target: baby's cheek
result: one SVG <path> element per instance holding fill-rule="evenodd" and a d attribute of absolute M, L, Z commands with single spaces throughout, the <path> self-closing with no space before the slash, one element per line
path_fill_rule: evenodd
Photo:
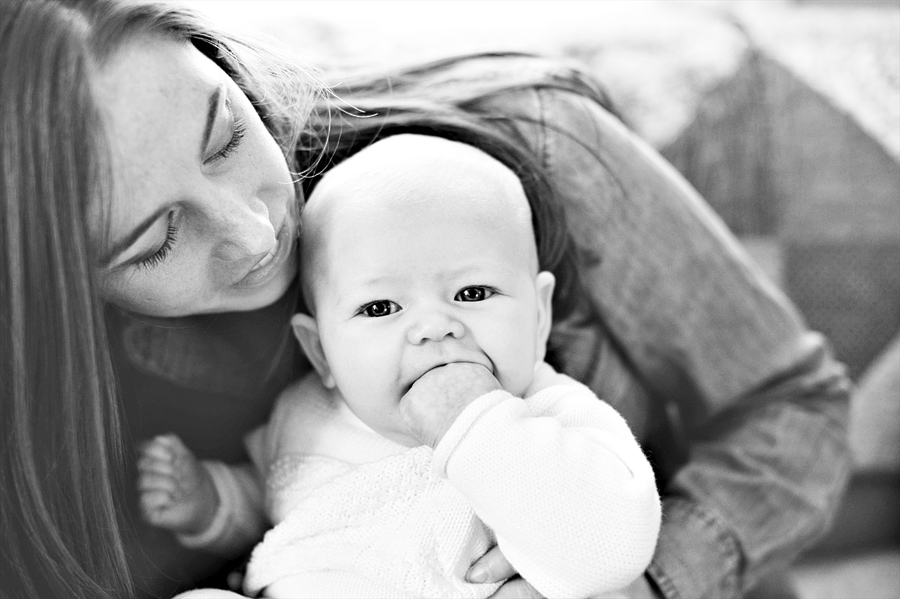
<path fill-rule="evenodd" d="M 532 338 L 528 339 L 520 339 L 520 343 L 514 348 L 510 348 L 512 357 L 507 366 L 508 371 L 505 375 L 510 381 L 508 390 L 516 396 L 524 397 L 533 382 L 537 365 L 543 362 L 542 356 Z"/>
<path fill-rule="evenodd" d="M 520 361 L 510 361 L 506 363 L 502 362 L 494 362 L 495 366 L 494 376 L 496 377 L 503 389 L 518 397 L 522 397 L 530 384 L 533 372 L 533 364 L 528 368 L 524 368 Z"/>

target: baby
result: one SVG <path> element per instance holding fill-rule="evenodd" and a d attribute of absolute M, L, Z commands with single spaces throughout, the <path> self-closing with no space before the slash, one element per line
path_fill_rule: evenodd
<path fill-rule="evenodd" d="M 159 437 L 145 447 L 141 465 L 142 506 L 150 522 L 176 531 L 184 544 L 222 550 L 250 542 L 265 516 L 274 526 L 252 553 L 244 583 L 245 592 L 272 597 L 488 597 L 499 585 L 470 583 L 464 577 L 470 565 L 495 543 L 518 572 L 544 596 L 587 597 L 615 591 L 643 573 L 653 553 L 660 523 L 660 503 L 650 466 L 622 417 L 585 386 L 553 370 L 543 359 L 552 319 L 553 274 L 540 270 L 529 205 L 517 176 L 503 164 L 472 146 L 431 136 L 397 135 L 373 144 L 330 170 L 316 187 L 303 214 L 301 235 L 302 289 L 310 313 L 293 316 L 293 331 L 317 372 L 282 392 L 268 425 L 249 434 L 246 444 L 257 470 L 198 461 L 174 436 Z"/>

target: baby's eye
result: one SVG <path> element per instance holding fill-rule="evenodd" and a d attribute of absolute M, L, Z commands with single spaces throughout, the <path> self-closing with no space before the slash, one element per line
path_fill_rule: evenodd
<path fill-rule="evenodd" d="M 491 288 L 482 286 L 474 286 L 465 288 L 458 292 L 454 299 L 457 301 L 468 302 L 477 302 L 482 301 L 493 295 L 496 291 Z"/>
<path fill-rule="evenodd" d="M 379 300 L 365 305 L 360 309 L 359 314 L 364 314 L 369 317 L 383 317 L 397 312 L 401 309 L 399 305 L 392 301 L 388 300 Z"/>

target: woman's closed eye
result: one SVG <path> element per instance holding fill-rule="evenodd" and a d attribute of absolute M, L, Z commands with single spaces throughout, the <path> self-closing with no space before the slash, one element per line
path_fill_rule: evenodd
<path fill-rule="evenodd" d="M 486 286 L 470 286 L 459 291 L 454 298 L 455 301 L 468 302 L 480 302 L 492 296 L 497 292 L 494 288 Z"/>
<path fill-rule="evenodd" d="M 246 134 L 246 125 L 243 120 L 235 117 L 232 124 L 232 130 L 231 135 L 227 142 L 204 162 L 208 164 L 213 164 L 223 160 L 235 152 L 240 146 Z"/>
<path fill-rule="evenodd" d="M 174 213 L 170 213 L 168 219 L 165 237 L 161 246 L 151 255 L 138 261 L 136 264 L 139 268 L 152 268 L 163 262 L 168 256 L 174 246 L 177 239 L 178 229 L 173 222 Z"/>
<path fill-rule="evenodd" d="M 228 109 L 230 117 L 231 132 L 226 142 L 214 153 L 203 162 L 207 164 L 214 164 L 222 161 L 239 149 L 245 137 L 247 129 L 246 122 L 233 114 L 229 105 Z M 178 229 L 174 222 L 174 213 L 169 213 L 165 237 L 159 248 L 151 255 L 138 261 L 136 265 L 140 268 L 153 268 L 162 263 L 169 255 L 177 239 Z"/>
<path fill-rule="evenodd" d="M 402 308 L 394 302 L 389 300 L 378 300 L 364 305 L 357 311 L 357 315 L 363 315 L 374 318 L 382 317 L 390 315 L 400 311 Z"/>

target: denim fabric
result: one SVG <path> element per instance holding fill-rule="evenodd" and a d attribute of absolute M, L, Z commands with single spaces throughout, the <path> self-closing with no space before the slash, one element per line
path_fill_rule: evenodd
<path fill-rule="evenodd" d="M 576 315 L 555 324 L 550 342 L 557 367 L 587 384 L 622 413 L 656 464 L 664 499 L 664 524 L 649 576 L 668 599 L 737 598 L 771 572 L 781 568 L 829 527 L 850 466 L 845 437 L 849 385 L 842 366 L 833 360 L 824 338 L 807 330 L 792 304 L 764 277 L 714 213 L 667 163 L 591 99 L 561 89 L 529 87 L 487 98 L 469 108 L 498 117 L 498 125 L 522 137 L 546 166 L 583 262 L 579 269 L 588 294 Z M 245 338 L 202 334 L 194 327 L 178 329 L 123 316 L 116 325 L 128 362 L 119 367 L 142 381 L 122 389 L 135 438 L 171 426 L 185 432 L 189 446 L 196 429 L 229 432 L 218 446 L 206 439 L 204 457 L 234 460 L 240 455 L 240 435 L 256 425 L 272 400 L 272 384 L 302 373 L 308 367 L 296 358 L 278 357 L 275 376 L 261 367 L 238 368 L 259 358 L 261 349 L 283 343 L 287 329 L 260 328 L 249 345 Z M 497 59 L 464 65 L 459 77 L 486 78 L 533 68 L 529 58 Z M 165 392 L 165 406 L 180 405 L 177 416 L 156 408 Z M 222 326 L 254 317 L 252 313 L 216 322 Z M 268 311 L 285 314 L 292 300 L 287 299 Z M 205 391 L 206 403 L 194 401 L 198 389 Z M 153 426 L 142 426 L 152 412 Z"/>
<path fill-rule="evenodd" d="M 567 327 L 561 322 L 554 330 L 554 341 L 563 345 L 563 370 L 586 383 L 625 414 L 637 435 L 656 455 L 688 448 L 687 460 L 674 471 L 661 471 L 664 497 L 664 527 L 649 574 L 668 598 L 739 597 L 773 570 L 782 567 L 828 528 L 848 474 L 846 419 L 849 385 L 842 366 L 833 360 L 823 337 L 807 330 L 793 306 L 759 271 L 716 215 L 666 162 L 595 103 L 570 93 L 546 89 L 519 92 L 482 109 L 523 116 L 523 134 L 539 150 L 565 206 L 568 227 L 583 254 L 600 256 L 581 268 L 596 319 Z M 668 417 L 676 436 L 664 435 L 657 422 Z"/>

